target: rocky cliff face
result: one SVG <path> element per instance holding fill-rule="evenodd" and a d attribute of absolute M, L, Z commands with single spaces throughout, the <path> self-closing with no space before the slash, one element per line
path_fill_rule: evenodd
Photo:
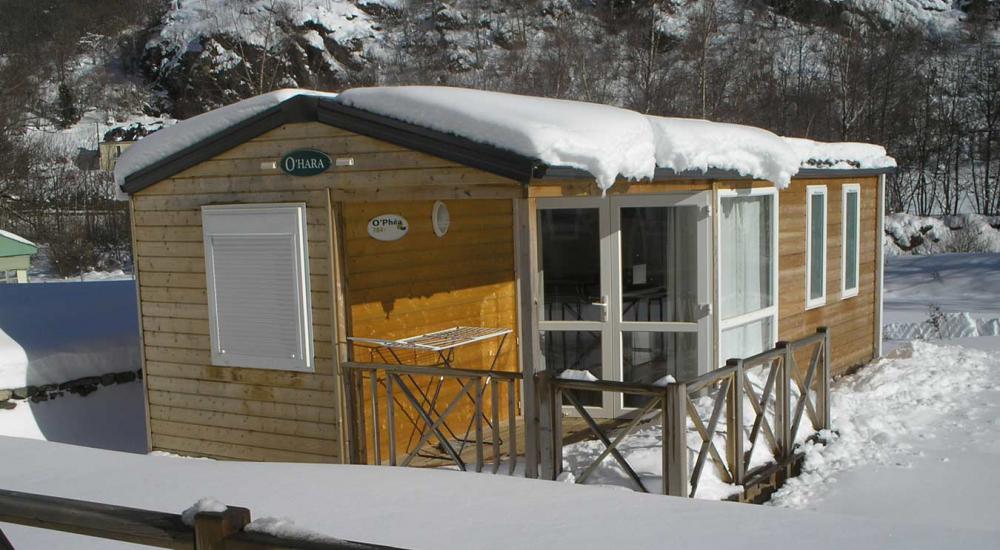
<path fill-rule="evenodd" d="M 961 37 L 977 25 L 995 26 L 1000 0 L 687 0 L 586 2 L 565 0 L 506 2 L 495 0 L 455 0 L 448 2 L 391 0 L 173 0 L 143 50 L 141 64 L 147 78 L 160 92 L 161 108 L 180 118 L 279 87 L 303 87 L 330 90 L 369 84 L 414 83 L 452 84 L 605 101 L 655 109 L 663 104 L 637 105 L 638 97 L 657 90 L 635 91 L 637 80 L 657 78 L 654 63 L 673 63 L 678 66 L 696 63 L 709 48 L 724 49 L 729 37 L 754 31 L 764 40 L 780 42 L 790 32 L 802 34 L 853 33 L 865 28 L 920 34 L 930 40 Z"/>

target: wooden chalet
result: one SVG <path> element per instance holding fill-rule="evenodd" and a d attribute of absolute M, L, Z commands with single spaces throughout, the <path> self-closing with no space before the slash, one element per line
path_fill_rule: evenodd
<path fill-rule="evenodd" d="M 782 342 L 823 340 L 823 352 L 787 352 L 785 386 L 778 380 L 775 400 L 811 362 L 829 378 L 880 356 L 884 177 L 892 168 L 801 168 L 781 191 L 772 182 L 720 168 L 681 172 L 657 168 L 651 179 L 618 181 L 605 193 L 590 174 L 456 135 L 347 105 L 332 95 L 292 94 L 220 128 L 200 129 L 197 138 L 138 168 L 119 167 L 117 176 L 130 201 L 141 321 L 150 449 L 225 459 L 280 461 L 416 464 L 425 459 L 418 446 L 477 467 L 506 452 L 526 475 L 554 476 L 560 469 L 561 416 L 604 422 L 654 410 L 649 396 L 686 383 L 705 391 L 707 376 L 736 359 L 779 357 Z M 821 400 L 785 409 L 828 423 Z M 168 140 L 195 126 L 197 117 L 146 138 Z M 776 419 L 770 425 L 774 445 L 792 447 Z M 686 412 L 663 397 L 665 424 Z M 145 154 L 138 142 L 122 158 Z M 743 457 L 736 442 L 726 455 Z"/>

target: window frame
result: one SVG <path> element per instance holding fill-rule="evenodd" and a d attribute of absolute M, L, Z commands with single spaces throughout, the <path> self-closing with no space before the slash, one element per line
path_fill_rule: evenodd
<path fill-rule="evenodd" d="M 805 288 L 806 310 L 824 306 L 827 298 L 827 272 L 829 267 L 828 248 L 829 205 L 827 185 L 808 185 L 806 189 L 806 232 L 805 236 L 806 246 L 805 260 L 806 264 L 805 275 Z M 813 198 L 816 194 L 822 196 L 824 217 L 822 229 L 823 268 L 821 272 L 822 294 L 816 298 L 812 298 L 812 243 L 813 225 L 812 204 Z"/>
<path fill-rule="evenodd" d="M 717 305 L 715 309 L 717 322 L 715 334 L 716 350 L 716 363 L 720 365 L 729 358 L 722 356 L 722 333 L 727 330 L 769 318 L 771 322 L 771 342 L 777 342 L 779 332 L 779 303 L 780 299 L 779 280 L 779 267 L 780 255 L 779 250 L 780 218 L 778 214 L 780 205 L 778 189 L 774 187 L 754 187 L 747 189 L 718 189 L 715 207 L 717 221 L 715 240 L 719 258 L 716 264 L 715 293 L 715 301 Z M 770 273 L 772 293 L 772 304 L 765 308 L 726 319 L 723 318 L 721 310 L 722 270 L 721 271 L 723 249 L 721 224 L 724 223 L 722 215 L 722 202 L 724 198 L 741 197 L 754 197 L 757 196 L 772 196 L 771 222 L 772 226 L 771 247 L 773 258 Z"/>
<path fill-rule="evenodd" d="M 841 238 L 841 298 L 845 299 L 857 296 L 859 292 L 860 282 L 860 261 L 861 239 L 860 223 L 861 211 L 861 186 L 857 183 L 850 183 L 842 185 L 842 194 L 841 223 L 842 227 Z M 855 246 L 856 254 L 853 266 L 855 286 L 849 289 L 846 284 L 849 267 L 847 261 L 847 232 L 848 228 L 847 219 L 847 196 L 852 193 L 857 194 L 855 221 L 854 225 L 856 240 Z"/>
<path fill-rule="evenodd" d="M 212 366 L 304 372 L 315 372 L 315 346 L 313 339 L 311 290 L 309 261 L 307 216 L 305 203 L 256 203 L 244 204 L 208 205 L 201 207 L 203 244 L 205 251 L 206 287 L 211 359 Z M 212 213 L 236 215 L 248 215 L 265 211 L 272 214 L 282 214 L 294 216 L 294 261 L 296 286 L 299 348 L 301 352 L 297 358 L 280 358 L 238 354 L 225 354 L 220 345 L 218 306 L 216 295 L 214 249 L 211 243 L 211 237 L 228 234 L 221 231 L 209 231 L 208 219 Z M 249 230 L 246 235 L 267 235 L 272 233 Z"/>

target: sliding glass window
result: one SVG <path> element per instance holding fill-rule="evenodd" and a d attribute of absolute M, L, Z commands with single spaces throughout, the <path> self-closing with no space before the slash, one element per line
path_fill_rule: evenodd
<path fill-rule="evenodd" d="M 719 206 L 719 308 L 720 329 L 719 346 L 720 362 L 733 358 L 746 358 L 770 348 L 776 339 L 777 319 L 777 194 L 774 188 L 761 188 L 748 191 L 720 191 Z"/>

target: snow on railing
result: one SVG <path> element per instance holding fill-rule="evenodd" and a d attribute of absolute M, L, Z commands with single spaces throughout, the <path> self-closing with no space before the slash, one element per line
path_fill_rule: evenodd
<path fill-rule="evenodd" d="M 289 522 L 264 518 L 251 522 L 250 509 L 224 505 L 192 507 L 189 522 L 182 515 L 86 501 L 6 490 L 0 490 L 0 522 L 10 523 L 160 548 L 184 550 L 393 550 L 392 547 L 337 539 L 298 528 L 289 528 Z M 13 547 L 0 529 L 0 549 Z"/>

